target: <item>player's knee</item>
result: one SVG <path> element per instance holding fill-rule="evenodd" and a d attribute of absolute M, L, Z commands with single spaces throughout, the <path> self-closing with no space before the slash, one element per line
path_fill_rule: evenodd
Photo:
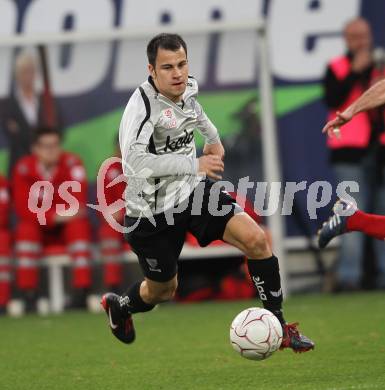
<path fill-rule="evenodd" d="M 246 255 L 250 258 L 258 258 L 262 256 L 269 251 L 269 247 L 267 238 L 264 231 L 259 228 L 252 230 L 246 234 L 243 243 L 246 249 Z"/>

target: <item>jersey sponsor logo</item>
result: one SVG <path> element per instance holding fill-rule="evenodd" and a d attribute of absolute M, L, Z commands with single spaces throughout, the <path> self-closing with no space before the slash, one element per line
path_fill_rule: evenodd
<path fill-rule="evenodd" d="M 167 136 L 166 140 L 166 144 L 164 148 L 164 152 L 166 152 L 169 150 L 172 152 L 176 151 L 189 144 L 193 141 L 194 137 L 194 136 L 193 132 L 187 132 L 187 130 L 184 130 L 184 135 L 176 140 L 171 141 L 171 137 Z"/>

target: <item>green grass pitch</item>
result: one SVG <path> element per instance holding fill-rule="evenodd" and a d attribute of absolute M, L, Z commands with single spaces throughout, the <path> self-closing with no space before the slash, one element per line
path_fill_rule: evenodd
<path fill-rule="evenodd" d="M 269 389 L 318 390 L 385 389 L 385 294 L 377 293 L 333 296 L 310 295 L 293 297 L 285 303 L 287 319 L 300 321 L 302 331 L 316 341 L 316 350 L 303 354 L 295 354 L 288 350 L 278 352 L 266 361 L 258 362 L 245 360 L 232 350 L 228 337 L 230 324 L 234 316 L 243 309 L 259 303 L 254 301 L 181 305 L 164 305 L 151 313 L 136 315 L 137 341 L 129 347 L 116 341 L 108 329 L 105 315 L 95 315 L 83 313 L 71 313 L 43 318 L 28 316 L 21 319 L 0 318 L 0 389 L 70 389 L 117 389 L 121 390 L 132 389 Z"/>

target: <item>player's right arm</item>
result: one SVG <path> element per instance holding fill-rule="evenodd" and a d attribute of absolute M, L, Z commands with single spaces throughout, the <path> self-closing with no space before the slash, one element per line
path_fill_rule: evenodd
<path fill-rule="evenodd" d="M 381 80 L 375 84 L 364 93 L 353 103 L 342 112 L 337 112 L 335 118 L 327 123 L 324 127 L 322 131 L 324 133 L 328 133 L 329 136 L 332 136 L 335 132 L 335 130 L 349 121 L 357 114 L 361 112 L 367 111 L 382 105 L 385 104 L 385 80 Z"/>
<path fill-rule="evenodd" d="M 156 151 L 151 146 L 154 129 L 156 113 L 152 113 L 152 108 L 148 99 L 144 93 L 137 89 L 130 99 L 125 110 L 120 126 L 119 137 L 123 163 L 123 170 L 126 175 L 142 175 L 146 177 L 154 177 L 194 175 L 203 172 L 212 177 L 217 179 L 215 172 L 223 171 L 223 162 L 214 156 L 203 156 L 198 159 L 193 156 L 171 153 L 160 155 L 155 154 Z"/>

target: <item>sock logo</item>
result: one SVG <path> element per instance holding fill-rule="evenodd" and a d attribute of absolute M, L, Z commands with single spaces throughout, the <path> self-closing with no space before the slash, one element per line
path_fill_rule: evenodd
<path fill-rule="evenodd" d="M 262 301 L 266 301 L 267 299 L 267 295 L 266 297 L 265 291 L 262 285 L 264 284 L 264 281 L 261 280 L 260 277 L 255 277 L 253 276 L 252 278 L 255 285 L 257 289 L 259 296 Z"/>
<path fill-rule="evenodd" d="M 274 297 L 278 298 L 279 297 L 282 295 L 282 290 L 281 288 L 277 291 L 271 291 L 270 289 L 270 294 Z"/>

